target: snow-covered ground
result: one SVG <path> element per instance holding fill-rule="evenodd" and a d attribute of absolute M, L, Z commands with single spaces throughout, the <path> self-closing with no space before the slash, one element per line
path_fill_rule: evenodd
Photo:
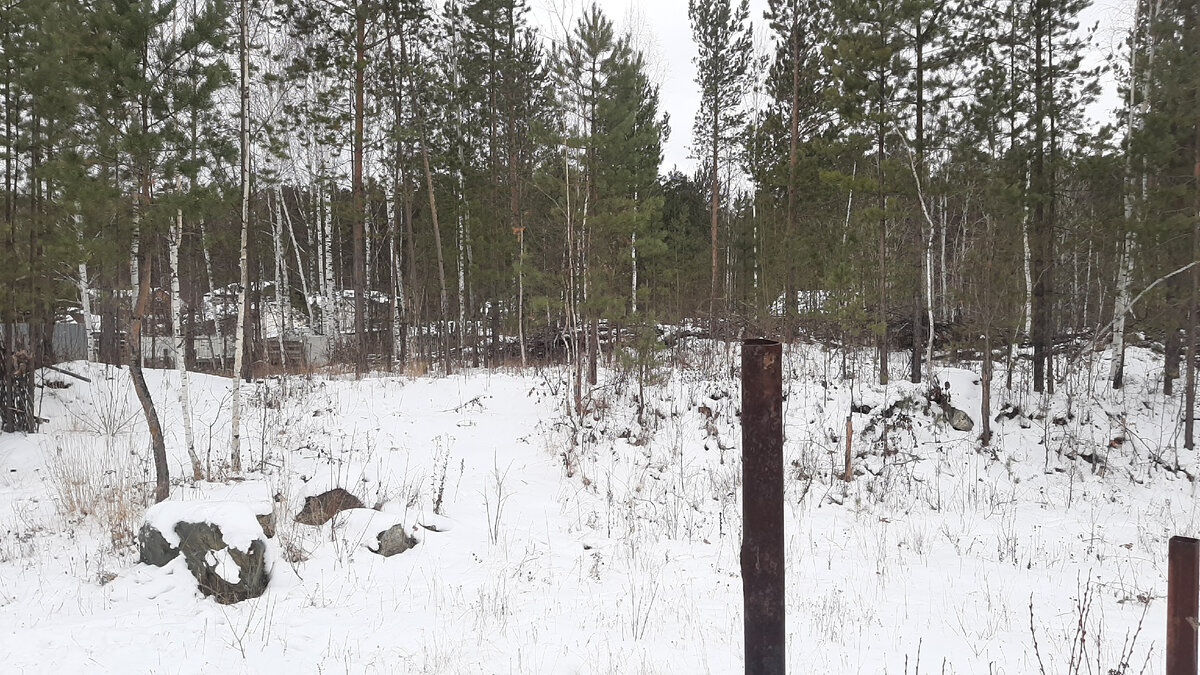
<path fill-rule="evenodd" d="M 582 426 L 569 413 L 566 371 L 471 372 L 448 378 L 288 378 L 249 384 L 243 432 L 246 475 L 197 485 L 176 483 L 171 499 L 274 503 L 280 526 L 268 549 L 273 578 L 264 597 L 225 607 L 201 596 L 183 565 L 138 565 L 134 537 L 146 506 L 137 499 L 152 478 L 142 416 L 125 371 L 79 362 L 64 367 L 93 379 L 91 385 L 50 372 L 45 379 L 68 386 L 40 389 L 43 433 L 0 437 L 0 670 L 7 673 L 377 672 L 382 673 L 736 673 L 742 670 L 738 349 L 701 343 L 675 353 L 646 386 L 644 407 L 633 375 L 606 369 Z M 1179 447 L 1181 399 L 1160 395 L 1161 361 L 1146 350 L 1130 349 L 1125 390 L 1105 390 L 1103 358 L 1072 373 L 1052 400 L 1029 395 L 1024 371 L 1010 393 L 998 368 L 993 415 L 1010 402 L 1031 415 L 997 423 L 991 450 L 978 448 L 980 385 L 970 370 L 938 369 L 954 404 L 975 419 L 975 431 L 955 432 L 913 384 L 871 385 L 870 363 L 859 363 L 860 379 L 843 380 L 844 354 L 800 344 L 785 351 L 788 661 L 795 673 L 1139 673 L 1162 672 L 1168 537 L 1200 534 L 1193 483 L 1175 464 L 1197 476 L 1199 461 Z M 394 522 L 436 524 L 413 549 L 387 559 L 368 551 L 361 517 L 340 516 L 319 529 L 291 521 L 306 497 L 335 486 L 346 488 Z M 229 380 L 192 376 L 197 450 L 219 475 L 229 452 Z M 165 426 L 173 478 L 188 475 L 175 372 L 146 373 Z M 857 475 L 849 485 L 841 481 L 846 413 L 852 402 L 865 412 L 853 414 Z"/>

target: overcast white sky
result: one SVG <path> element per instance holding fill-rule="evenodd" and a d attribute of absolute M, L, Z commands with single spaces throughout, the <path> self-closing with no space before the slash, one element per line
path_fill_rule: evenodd
<path fill-rule="evenodd" d="M 687 14 L 687 0 L 596 0 L 598 4 L 620 30 L 630 28 L 644 52 L 660 85 L 661 106 L 670 116 L 671 135 L 664 148 L 663 172 L 676 168 L 690 172 L 695 163 L 692 158 L 691 137 L 693 119 L 699 104 L 699 94 L 695 84 L 694 46 Z M 1132 18 L 1134 0 L 1095 0 L 1095 4 L 1081 15 L 1081 26 L 1098 24 L 1092 61 L 1098 62 L 1104 55 L 1120 49 Z M 533 22 L 541 27 L 550 38 L 559 39 L 573 27 L 583 8 L 592 4 L 587 0 L 531 0 Z M 1105 92 L 1089 112 L 1093 119 L 1108 119 L 1117 103 L 1116 87 L 1111 77 L 1105 77 Z M 755 27 L 756 41 L 763 50 L 766 28 L 762 16 L 767 4 L 766 0 L 750 0 L 750 15 Z"/>

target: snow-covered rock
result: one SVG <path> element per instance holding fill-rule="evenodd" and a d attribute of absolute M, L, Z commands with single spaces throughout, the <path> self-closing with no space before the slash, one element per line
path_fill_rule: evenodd
<path fill-rule="evenodd" d="M 148 510 L 138 536 L 140 561 L 160 568 L 182 555 L 201 592 L 223 604 L 229 604 L 261 596 L 267 586 L 270 574 L 266 558 L 266 536 L 253 509 L 240 502 L 167 502 L 155 505 Z"/>
<path fill-rule="evenodd" d="M 329 521 L 336 514 L 345 510 L 363 508 L 362 502 L 354 495 L 342 488 L 335 488 L 319 495 L 307 497 L 303 509 L 294 517 L 297 523 L 315 526 L 319 526 Z"/>
<path fill-rule="evenodd" d="M 972 418 L 964 411 L 960 409 L 951 407 L 946 412 L 946 417 L 951 427 L 958 431 L 972 431 L 974 424 Z"/>

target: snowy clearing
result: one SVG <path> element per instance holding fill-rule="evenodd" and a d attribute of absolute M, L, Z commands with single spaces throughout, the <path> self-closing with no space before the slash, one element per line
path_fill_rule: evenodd
<path fill-rule="evenodd" d="M 226 607 L 201 596 L 180 558 L 162 568 L 138 564 L 135 539 L 152 481 L 144 424 L 126 370 L 79 362 L 64 367 L 93 379 L 91 385 L 47 372 L 45 379 L 69 386 L 40 389 L 43 433 L 0 436 L 0 660 L 5 672 L 116 673 L 271 672 L 440 673 L 739 673 L 742 668 L 738 348 L 703 344 L 678 352 L 647 386 L 640 423 L 637 380 L 617 370 L 605 370 L 582 428 L 567 413 L 566 371 L 464 372 L 450 378 L 273 378 L 250 384 L 242 425 L 246 472 L 239 480 L 173 485 L 171 510 L 195 513 L 231 502 L 274 506 L 279 526 L 268 547 L 271 582 L 263 597 Z M 1193 482 L 1199 463 L 1176 448 L 1181 400 L 1160 395 L 1161 358 L 1131 347 L 1124 391 L 1105 390 L 1103 358 L 1072 375 L 1051 401 L 1004 389 L 1002 369 L 993 390 L 993 416 L 1009 403 L 1028 413 L 995 423 L 992 450 L 979 450 L 979 378 L 968 370 L 940 368 L 954 405 L 976 420 L 974 432 L 954 431 L 916 386 L 899 381 L 887 387 L 841 378 L 845 355 L 812 344 L 785 347 L 785 422 L 788 663 L 793 672 L 864 673 L 1161 673 L 1168 537 L 1199 534 Z M 229 438 L 228 379 L 191 375 L 198 454 L 220 474 Z M 146 372 L 166 433 L 173 479 L 188 475 L 174 371 Z M 292 522 L 304 499 L 341 486 L 381 513 L 350 511 L 317 528 Z M 402 522 L 420 543 L 388 559 L 373 553 L 376 532 Z M 849 485 L 840 481 L 846 415 L 852 402 L 857 474 Z"/>

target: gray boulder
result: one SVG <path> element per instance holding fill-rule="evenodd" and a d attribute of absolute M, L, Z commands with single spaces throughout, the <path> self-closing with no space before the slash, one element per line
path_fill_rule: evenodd
<path fill-rule="evenodd" d="M 298 523 L 315 526 L 320 526 L 332 519 L 339 512 L 350 509 L 364 508 L 363 504 L 356 496 L 341 488 L 335 488 L 322 494 L 305 498 L 304 508 L 293 519 Z"/>
<path fill-rule="evenodd" d="M 401 522 L 377 534 L 379 545 L 377 549 L 370 549 L 375 553 L 387 557 L 402 553 L 413 547 L 418 543 L 416 539 L 409 535 L 405 525 Z"/>
<path fill-rule="evenodd" d="M 169 543 L 158 529 L 147 523 L 141 527 L 138 535 L 139 559 L 141 563 L 162 567 L 179 555 L 179 549 Z"/>
<path fill-rule="evenodd" d="M 224 605 L 262 596 L 270 579 L 266 559 L 265 535 L 247 506 L 242 514 L 227 505 L 220 509 L 188 507 L 186 502 L 165 502 L 150 509 L 138 535 L 140 562 L 161 567 L 182 555 L 201 592 Z M 229 545 L 219 523 L 224 519 L 229 530 L 239 534 L 231 540 L 241 546 Z M 252 523 L 257 532 L 247 530 L 247 523 Z M 167 529 L 168 522 L 170 537 L 159 528 Z M 237 517 L 227 518 L 232 513 Z"/>
<path fill-rule="evenodd" d="M 946 411 L 946 417 L 951 427 L 956 430 L 961 431 L 971 431 L 974 425 L 973 421 L 969 415 L 964 411 L 950 406 Z"/>
<path fill-rule="evenodd" d="M 256 514 L 256 519 L 262 528 L 265 535 L 269 538 L 274 537 L 276 526 L 276 518 L 273 510 L 266 513 L 262 513 Z"/>

